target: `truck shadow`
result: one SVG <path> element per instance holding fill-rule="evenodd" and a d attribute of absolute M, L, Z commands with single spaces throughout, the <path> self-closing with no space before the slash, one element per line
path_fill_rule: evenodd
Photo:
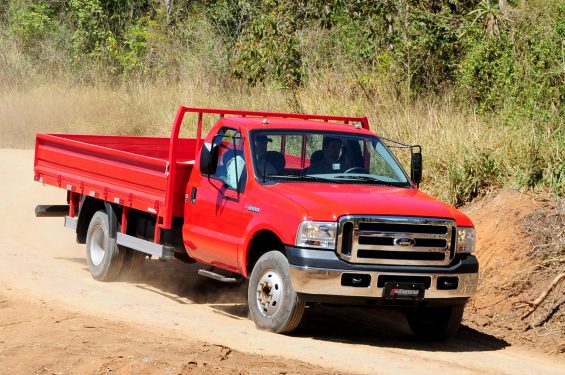
<path fill-rule="evenodd" d="M 475 352 L 500 350 L 511 345 L 505 341 L 463 325 L 456 336 L 444 342 L 417 341 L 411 334 L 403 313 L 395 310 L 372 307 L 352 307 L 315 304 L 307 308 L 303 321 L 298 328 L 291 336 L 330 342 L 337 342 L 391 348 L 397 348 L 436 352 Z M 145 265 L 144 274 L 138 278 L 123 277 L 117 281 L 130 283 L 147 292 L 152 292 L 181 304 L 208 304 L 214 313 L 236 320 L 248 320 L 247 295 L 247 282 L 236 284 L 227 284 L 199 276 L 197 270 L 206 267 L 200 264 L 186 264 L 174 261 L 148 260 Z M 67 258 L 65 260 L 86 265 L 85 259 Z"/>
<path fill-rule="evenodd" d="M 371 307 L 357 307 L 322 305 L 313 305 L 307 309 L 302 323 L 292 336 L 299 337 L 308 337 L 316 340 L 358 344 L 373 346 L 412 349 L 424 351 L 467 352 L 499 350 L 511 345 L 505 341 L 490 335 L 485 334 L 463 325 L 456 336 L 444 342 L 426 342 L 416 340 L 411 333 L 403 313 L 395 310 Z M 163 262 L 153 260 L 146 263 L 145 271 L 142 282 L 168 295 L 173 295 L 180 299 L 187 299 L 193 303 L 210 305 L 214 312 L 236 320 L 248 319 L 247 296 L 247 282 L 236 284 L 225 284 L 196 275 L 198 269 L 204 267 L 198 264 L 190 265 L 177 262 Z"/>
<path fill-rule="evenodd" d="M 435 352 L 458 352 L 495 351 L 510 346 L 508 342 L 491 335 L 483 333 L 468 327 L 463 324 L 455 336 L 447 340 L 438 342 L 419 340 L 413 336 L 403 313 L 397 310 L 374 307 L 357 307 L 322 305 L 314 305 L 307 310 L 301 324 L 294 335 L 301 337 L 309 337 L 317 340 L 357 344 L 382 347 L 410 349 Z"/>
<path fill-rule="evenodd" d="M 215 280 L 200 276 L 197 273 L 199 269 L 207 267 L 201 264 L 187 264 L 177 261 L 170 261 L 150 260 L 145 262 L 144 272 L 141 278 L 130 279 L 126 277 L 119 280 L 134 283 L 140 283 L 151 287 L 146 289 L 168 295 L 168 297 L 175 296 L 190 303 L 201 304 L 214 304 L 219 306 L 223 305 L 244 304 L 247 300 L 247 283 L 243 282 L 236 284 L 228 284 L 219 282 Z M 234 313 L 227 308 L 225 313 L 230 314 Z"/>

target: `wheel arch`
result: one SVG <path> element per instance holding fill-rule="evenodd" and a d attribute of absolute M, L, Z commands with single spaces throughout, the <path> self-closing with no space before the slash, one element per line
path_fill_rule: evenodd
<path fill-rule="evenodd" d="M 274 232 L 268 229 L 261 229 L 254 234 L 247 247 L 245 256 L 243 258 L 243 269 L 245 278 L 249 276 L 255 264 L 262 255 L 273 250 L 278 250 L 286 256 L 285 248 L 283 243 L 279 236 Z"/>
<path fill-rule="evenodd" d="M 76 238 L 77 242 L 82 244 L 86 243 L 87 231 L 91 220 L 95 213 L 100 210 L 105 210 L 108 216 L 110 227 L 110 235 L 115 238 L 117 231 L 117 224 L 116 211 L 110 203 L 105 201 L 88 196 L 84 196 L 81 203 L 78 217 L 78 221 L 76 231 Z"/>

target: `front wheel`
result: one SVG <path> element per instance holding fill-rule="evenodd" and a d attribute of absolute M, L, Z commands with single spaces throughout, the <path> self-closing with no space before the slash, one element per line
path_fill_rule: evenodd
<path fill-rule="evenodd" d="M 457 332 L 463 317 L 464 305 L 451 306 L 419 309 L 405 312 L 410 327 L 415 335 L 420 338 L 428 340 L 441 340 L 446 339 L 452 336 Z"/>
<path fill-rule="evenodd" d="M 291 283 L 288 261 L 284 255 L 277 251 L 270 251 L 259 258 L 252 271 L 248 289 L 248 300 L 250 315 L 258 328 L 277 333 L 288 333 L 296 329 L 302 318 L 305 308 L 305 304 L 293 289 Z"/>

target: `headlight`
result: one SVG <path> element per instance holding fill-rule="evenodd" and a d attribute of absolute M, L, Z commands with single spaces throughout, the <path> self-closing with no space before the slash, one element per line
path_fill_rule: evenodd
<path fill-rule="evenodd" d="M 457 229 L 457 247 L 456 251 L 459 253 L 472 253 L 475 248 L 475 229 L 472 227 L 461 227 Z"/>
<path fill-rule="evenodd" d="M 333 222 L 321 222 L 305 221 L 300 224 L 297 235 L 296 242 L 296 246 L 306 247 L 310 247 L 328 249 L 335 249 L 336 241 L 337 223 Z"/>

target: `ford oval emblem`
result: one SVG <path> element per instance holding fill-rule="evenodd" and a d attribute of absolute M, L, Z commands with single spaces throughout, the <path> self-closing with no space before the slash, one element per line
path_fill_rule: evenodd
<path fill-rule="evenodd" d="M 400 238 L 395 238 L 393 242 L 395 244 L 393 245 L 399 246 L 410 247 L 415 246 L 416 242 L 413 238 L 402 237 Z"/>

